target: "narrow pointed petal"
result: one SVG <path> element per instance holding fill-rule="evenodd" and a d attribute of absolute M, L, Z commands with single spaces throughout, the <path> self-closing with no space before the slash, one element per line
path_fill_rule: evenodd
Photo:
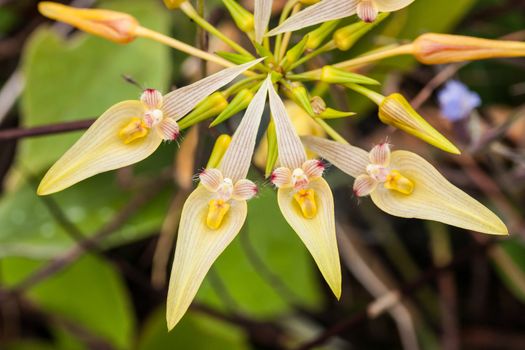
<path fill-rule="evenodd" d="M 273 0 L 255 0 L 254 9 L 254 21 L 255 39 L 258 44 L 261 44 L 262 40 L 267 29 L 271 14 Z"/>
<path fill-rule="evenodd" d="M 60 191 L 91 176 L 107 171 L 116 169 L 136 163 L 151 155 L 159 146 L 162 140 L 157 133 L 150 130 L 146 136 L 132 141 L 126 144 L 119 136 L 119 132 L 134 118 L 144 114 L 144 105 L 139 101 L 124 101 L 111 107 L 103 114 L 95 122 L 71 148 L 51 167 L 42 180 L 37 191 L 38 195 L 45 195 Z"/>
<path fill-rule="evenodd" d="M 325 167 L 322 161 L 315 159 L 311 159 L 313 160 L 307 160 L 304 164 L 303 162 L 302 168 L 305 173 L 308 177 L 309 178 L 313 178 L 320 177 L 322 176 L 325 169 Z"/>
<path fill-rule="evenodd" d="M 329 186 L 323 178 L 319 178 L 311 181 L 308 187 L 314 190 L 317 207 L 317 213 L 313 218 L 308 219 L 303 216 L 294 198 L 294 190 L 290 188 L 280 188 L 278 191 L 278 203 L 282 213 L 289 224 L 299 236 L 311 254 L 326 281 L 337 298 L 339 298 L 341 293 L 341 272 L 335 231 L 334 206 L 332 194 Z"/>
<path fill-rule="evenodd" d="M 280 167 L 278 168 L 277 168 L 271 173 L 270 180 L 275 186 L 279 188 L 287 186 L 292 186 L 292 173 L 290 169 L 286 167 Z"/>
<path fill-rule="evenodd" d="M 363 21 L 367 23 L 371 23 L 375 21 L 378 15 L 379 10 L 378 9 L 373 0 L 361 0 L 357 6 L 356 11 L 357 14 L 359 18 Z"/>
<path fill-rule="evenodd" d="M 188 198 L 183 208 L 169 285 L 167 304 L 167 321 L 168 329 L 172 329 L 180 320 L 188 309 L 204 278 L 214 262 L 235 237 L 243 226 L 247 212 L 247 206 L 245 201 L 232 201 L 229 210 L 220 227 L 214 230 L 210 229 L 206 223 L 206 217 L 210 200 L 213 195 L 200 185 Z"/>
<path fill-rule="evenodd" d="M 178 120 L 189 112 L 200 102 L 215 91 L 228 84 L 245 71 L 263 60 L 262 58 L 241 65 L 224 69 L 219 72 L 198 81 L 192 84 L 175 90 L 164 96 L 164 102 L 163 111 L 170 117 Z"/>
<path fill-rule="evenodd" d="M 140 99 L 148 108 L 153 109 L 157 109 L 161 107 L 162 105 L 163 99 L 162 95 L 159 90 L 153 89 L 145 89 L 141 95 Z"/>
<path fill-rule="evenodd" d="M 371 192 L 375 190 L 377 186 L 377 182 L 371 177 L 369 175 L 363 174 L 357 177 L 354 182 L 353 187 L 353 191 L 356 196 L 361 197 L 369 195 Z"/>
<path fill-rule="evenodd" d="M 212 192 L 216 192 L 223 181 L 223 176 L 221 171 L 217 169 L 213 168 L 208 168 L 200 172 L 199 177 L 200 182 L 208 191 Z"/>
<path fill-rule="evenodd" d="M 369 157 L 370 163 L 377 165 L 386 166 L 388 166 L 390 162 L 391 151 L 390 150 L 390 145 L 386 142 L 384 142 L 375 146 L 374 146 L 370 152 Z"/>
<path fill-rule="evenodd" d="M 270 107 L 276 130 L 278 145 L 278 158 L 281 165 L 291 169 L 300 168 L 302 164 L 306 161 L 306 153 L 297 133 L 286 111 L 284 104 L 271 83 L 270 77 L 268 77 L 269 91 L 269 97 Z"/>
<path fill-rule="evenodd" d="M 246 201 L 251 199 L 258 194 L 258 190 L 257 185 L 251 181 L 246 179 L 241 179 L 235 183 L 232 195 L 232 199 L 239 201 Z"/>
<path fill-rule="evenodd" d="M 352 146 L 348 144 L 344 144 L 322 138 L 311 136 L 304 136 L 301 138 L 306 147 L 307 147 L 317 154 L 331 163 L 341 170 L 355 178 L 366 172 L 366 168 L 369 163 L 369 154 L 365 151 L 357 147 Z"/>
<path fill-rule="evenodd" d="M 178 124 L 174 119 L 168 118 L 164 118 L 155 128 L 161 138 L 166 141 L 171 141 L 175 140 L 179 137 L 180 133 L 180 129 Z"/>
<path fill-rule="evenodd" d="M 373 0 L 380 12 L 391 12 L 399 10 L 410 5 L 415 0 Z"/>
<path fill-rule="evenodd" d="M 221 163 L 220 168 L 225 176 L 235 181 L 245 178 L 247 176 L 255 146 L 257 133 L 265 105 L 268 88 L 268 83 L 266 80 L 261 86 L 249 105 L 244 115 L 242 120 L 232 138 L 232 140 L 225 154 Z"/>
<path fill-rule="evenodd" d="M 317 24 L 325 22 L 350 16 L 354 14 L 359 0 L 323 0 L 316 4 L 311 6 L 310 6 L 289 18 L 279 26 L 268 32 L 267 36 L 273 36 L 281 33 L 294 31 Z"/>
<path fill-rule="evenodd" d="M 397 170 L 415 184 L 411 195 L 405 195 L 395 191 L 388 190 L 380 185 L 371 194 L 372 201 L 382 210 L 392 215 L 408 218 L 417 218 L 437 221 L 474 231 L 491 234 L 506 235 L 508 231 L 504 223 L 491 211 L 476 200 L 449 182 L 429 163 L 421 157 L 413 153 L 405 151 L 393 151 L 391 157 L 391 168 Z"/>

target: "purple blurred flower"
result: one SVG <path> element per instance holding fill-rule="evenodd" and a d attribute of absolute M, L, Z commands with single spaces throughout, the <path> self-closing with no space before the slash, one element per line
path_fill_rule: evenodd
<path fill-rule="evenodd" d="M 481 104 L 481 100 L 478 94 L 470 90 L 462 83 L 456 80 L 451 80 L 446 83 L 445 87 L 438 92 L 438 100 L 442 114 L 449 120 L 453 122 L 466 118 L 471 114 L 472 110 L 480 106 Z"/>

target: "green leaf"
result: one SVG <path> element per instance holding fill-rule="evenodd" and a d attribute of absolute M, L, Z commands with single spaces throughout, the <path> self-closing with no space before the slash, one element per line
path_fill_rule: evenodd
<path fill-rule="evenodd" d="M 92 256 L 85 256 L 61 272 L 50 277 L 26 292 L 25 295 L 33 302 L 47 312 L 60 315 L 73 322 L 77 322 L 83 327 L 113 344 L 117 349 L 129 349 L 132 343 L 135 322 L 133 313 L 130 307 L 131 303 L 123 282 L 118 274 L 107 262 Z M 5 258 L 0 267 L 4 285 L 10 286 L 16 283 L 39 267 L 43 263 L 22 258 Z"/>
<path fill-rule="evenodd" d="M 491 248 L 489 254 L 494 264 L 495 268 L 503 282 L 511 293 L 519 300 L 525 304 L 525 247 L 522 242 L 515 238 L 499 242 L 497 245 Z"/>
<path fill-rule="evenodd" d="M 189 312 L 175 328 L 172 332 L 167 332 L 164 308 L 153 314 L 145 324 L 139 339 L 137 350 L 189 349 L 194 350 L 203 350 L 212 348 L 215 350 L 236 350 L 249 349 L 247 342 L 241 330 L 231 325 L 198 313 Z"/>
<path fill-rule="evenodd" d="M 36 195 L 34 186 L 26 184 L 14 191 L 3 196 L 0 200 L 0 221 L 2 225 L 0 232 L 0 256 L 23 256 L 37 258 L 48 258 L 53 257 L 71 247 L 75 243 L 66 232 L 56 221 L 44 203 L 44 198 Z M 70 221 L 86 235 L 91 234 L 105 225 L 137 192 L 120 188 L 116 183 L 112 174 L 106 173 L 86 180 L 72 188 L 51 197 L 58 205 Z M 143 207 L 119 229 L 110 236 L 108 240 L 104 242 L 104 246 L 114 246 L 138 239 L 157 231 L 162 223 L 168 206 L 170 191 L 163 191 L 154 200 Z"/>
<path fill-rule="evenodd" d="M 276 194 L 271 188 L 264 188 L 256 200 L 249 201 L 249 209 L 248 216 L 245 226 L 238 236 L 219 258 L 215 264 L 211 273 L 219 276 L 223 283 L 226 290 L 240 311 L 249 313 L 255 317 L 265 318 L 279 315 L 291 310 L 291 302 L 307 308 L 314 308 L 319 305 L 320 297 L 320 283 L 323 283 L 310 255 L 295 233 L 289 226 L 284 219 L 278 208 Z M 197 295 L 198 300 L 211 304 L 219 308 L 225 308 L 225 304 L 214 287 L 213 279 L 208 276 Z M 264 272 L 260 267 L 253 264 L 253 255 L 264 264 Z M 270 279 L 266 277 L 268 272 L 274 276 Z M 279 286 L 274 283 L 274 279 L 279 280 Z M 246 244 L 247 240 L 254 253 Z M 284 284 L 285 292 L 281 291 Z"/>
<path fill-rule="evenodd" d="M 22 67 L 26 80 L 26 86 L 22 98 L 23 125 L 31 126 L 96 117 L 100 115 L 113 104 L 128 99 L 138 99 L 141 91 L 134 86 L 124 81 L 121 76 L 127 74 L 143 85 L 167 91 L 170 75 L 169 49 L 162 45 L 148 40 L 138 39 L 127 45 L 119 45 L 101 38 L 81 33 L 75 33 L 71 39 L 65 40 L 48 27 L 42 27 L 34 33 L 24 51 Z M 35 172 L 40 172 L 56 160 L 70 146 L 78 139 L 79 133 L 64 134 L 23 140 L 17 162 Z M 167 11 L 155 1 L 100 1 L 99 7 L 114 9 L 133 14 L 144 26 L 167 33 L 168 24 Z"/>

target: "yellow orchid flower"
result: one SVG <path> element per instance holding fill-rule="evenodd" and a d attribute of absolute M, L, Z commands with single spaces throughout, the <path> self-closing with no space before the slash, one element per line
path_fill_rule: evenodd
<path fill-rule="evenodd" d="M 257 133 L 264 109 L 268 87 L 271 82 L 267 80 L 261 86 L 251 102 L 225 153 L 218 169 L 214 168 L 206 169 L 199 174 L 200 184 L 187 199 L 182 210 L 176 249 L 169 285 L 167 305 L 167 328 L 172 329 L 185 314 L 205 276 L 213 263 L 240 231 L 245 221 L 247 213 L 247 201 L 257 194 L 257 186 L 251 181 L 246 179 L 255 145 Z"/>
<path fill-rule="evenodd" d="M 283 216 L 298 235 L 312 255 L 322 274 L 337 298 L 341 295 L 341 274 L 335 229 L 334 206 L 332 193 L 327 183 L 322 177 L 324 166 L 319 160 L 308 160 L 303 146 L 287 114 L 284 104 L 271 84 L 269 90 L 269 102 L 277 136 L 279 168 L 275 169 L 270 177 L 271 181 L 278 189 L 278 203 Z"/>
<path fill-rule="evenodd" d="M 179 127 L 177 121 L 187 114 L 201 101 L 216 90 L 229 83 L 239 75 L 260 61 L 256 60 L 239 66 L 228 68 L 192 84 L 169 93 L 163 97 L 159 91 L 152 89 L 146 89 L 142 94 L 140 100 L 131 100 L 118 103 L 110 108 L 98 118 L 95 122 L 73 146 L 51 167 L 42 180 L 37 191 L 39 195 L 45 195 L 60 191 L 96 174 L 134 164 L 148 157 L 158 148 L 163 140 L 175 140 L 179 134 Z"/>
<path fill-rule="evenodd" d="M 379 12 L 394 12 L 410 5 L 415 0 L 323 0 L 311 6 L 310 6 L 287 19 L 282 24 L 268 32 L 268 36 L 276 35 L 281 33 L 295 31 L 306 27 L 325 22 L 351 16 L 357 13 L 358 17 L 366 22 L 374 22 Z"/>
<path fill-rule="evenodd" d="M 353 189 L 356 196 L 361 197 L 369 195 L 374 203 L 382 210 L 392 215 L 407 218 L 416 218 L 437 221 L 466 229 L 494 235 L 508 235 L 508 230 L 504 223 L 491 211 L 476 200 L 452 184 L 446 179 L 426 160 L 414 153 L 402 150 L 391 152 L 389 143 L 383 143 L 376 146 L 368 153 L 361 149 L 350 145 L 315 137 L 305 136 L 303 143 L 346 173 L 355 178 Z"/>

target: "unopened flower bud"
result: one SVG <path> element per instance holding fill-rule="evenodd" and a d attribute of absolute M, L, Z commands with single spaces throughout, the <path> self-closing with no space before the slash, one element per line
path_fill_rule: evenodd
<path fill-rule="evenodd" d="M 373 79 L 363 75 L 346 71 L 341 69 L 336 68 L 332 66 L 324 66 L 321 71 L 320 80 L 327 83 L 336 84 L 344 84 L 351 83 L 360 84 L 377 85 L 380 83 Z"/>
<path fill-rule="evenodd" d="M 135 32 L 139 24 L 135 18 L 125 13 L 108 10 L 96 9 L 80 9 L 52 2 L 40 2 L 38 6 L 39 12 L 43 15 L 54 20 L 66 23 L 85 32 L 102 37 L 117 43 L 128 43 L 135 39 L 136 35 Z"/>
<path fill-rule="evenodd" d="M 416 112 L 405 98 L 401 94 L 395 93 L 384 98 L 379 107 L 379 117 L 382 122 L 400 129 L 425 141 L 445 151 L 455 154 L 460 154 L 460 150 L 434 128 L 421 116 Z"/>
<path fill-rule="evenodd" d="M 316 29 L 308 33 L 308 39 L 306 43 L 306 48 L 310 50 L 316 49 L 325 39 L 329 35 L 330 35 L 340 22 L 339 20 L 329 21 L 324 23 Z"/>
<path fill-rule="evenodd" d="M 228 101 L 227 100 L 222 92 L 215 92 L 209 96 L 201 102 L 187 115 L 179 121 L 179 125 L 182 130 L 188 127 L 197 123 L 215 116 L 222 112 L 228 105 Z"/>
<path fill-rule="evenodd" d="M 243 89 L 232 99 L 228 105 L 217 117 L 210 125 L 211 128 L 223 122 L 239 112 L 247 108 L 247 107 L 253 98 L 255 94 L 249 89 Z"/>
<path fill-rule="evenodd" d="M 253 31 L 254 27 L 254 17 L 252 13 L 248 11 L 238 3 L 234 0 L 223 0 L 224 5 L 226 6 L 232 17 L 237 27 L 244 32 L 249 32 Z"/>
<path fill-rule="evenodd" d="M 166 7 L 170 9 L 175 9 L 179 8 L 181 4 L 185 2 L 187 0 L 163 0 Z"/>
<path fill-rule="evenodd" d="M 333 35 L 333 39 L 335 44 L 339 50 L 345 51 L 352 47 L 357 41 L 372 29 L 378 24 L 382 22 L 389 14 L 387 11 L 378 15 L 376 20 L 371 23 L 364 22 L 362 21 L 351 24 L 341 28 L 335 31 Z"/>
<path fill-rule="evenodd" d="M 413 54 L 418 61 L 427 64 L 441 64 L 477 60 L 500 57 L 520 57 L 525 56 L 525 42 L 482 39 L 465 36 L 429 33 L 420 36 L 413 42 Z"/>

